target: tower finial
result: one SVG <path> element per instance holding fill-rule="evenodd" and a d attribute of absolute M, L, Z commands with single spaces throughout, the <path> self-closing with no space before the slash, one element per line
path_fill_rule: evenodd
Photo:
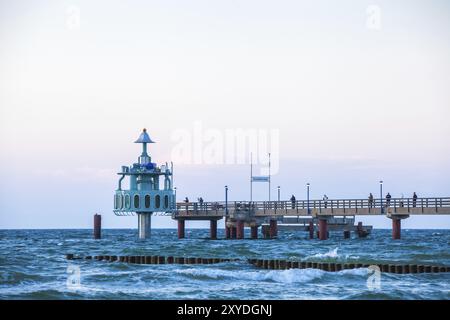
<path fill-rule="evenodd" d="M 154 141 L 152 141 L 147 132 L 146 128 L 144 128 L 142 133 L 141 133 L 139 137 L 135 142 L 136 143 L 154 143 Z"/>

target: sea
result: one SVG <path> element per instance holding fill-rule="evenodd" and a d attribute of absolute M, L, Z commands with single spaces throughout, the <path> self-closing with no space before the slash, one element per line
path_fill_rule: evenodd
<path fill-rule="evenodd" d="M 138 240 L 136 229 L 102 229 L 102 240 L 93 240 L 92 230 L 83 229 L 53 230 L 0 230 L 0 299 L 225 299 L 313 299 L 351 300 L 384 299 L 410 299 L 414 300 L 433 299 L 450 300 L 450 273 L 420 274 L 377 274 L 375 279 L 373 270 L 366 268 L 329 272 L 313 269 L 267 270 L 257 268 L 246 261 L 250 258 L 267 259 L 282 259 L 296 261 L 357 263 L 427 264 L 450 266 L 450 230 L 402 230 L 402 240 L 391 240 L 391 230 L 376 229 L 366 238 L 344 239 L 341 233 L 331 233 L 328 241 L 308 240 L 308 233 L 300 231 L 279 231 L 278 239 L 238 240 L 225 240 L 224 230 L 218 229 L 218 240 L 209 240 L 209 229 L 186 229 L 186 238 L 179 240 L 175 229 L 153 229 L 151 240 Z M 80 259 L 76 260 L 65 260 L 68 252 L 80 257 L 99 255 L 155 255 L 181 257 L 224 258 L 240 259 L 236 261 L 205 265 L 145 265 Z M 245 237 L 251 237 L 247 229 Z"/>

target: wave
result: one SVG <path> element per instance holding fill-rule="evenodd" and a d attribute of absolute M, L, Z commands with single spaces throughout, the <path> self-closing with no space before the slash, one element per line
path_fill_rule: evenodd
<path fill-rule="evenodd" d="M 306 257 L 305 260 L 314 260 L 312 259 L 319 260 L 337 260 L 341 259 L 348 260 L 354 260 L 359 259 L 359 256 L 354 256 L 349 254 L 345 254 L 343 255 L 338 253 L 339 247 L 335 247 L 337 248 L 332 249 L 325 253 L 317 253 Z"/>
<path fill-rule="evenodd" d="M 212 279 L 216 280 L 223 279 L 234 279 L 258 281 L 266 281 L 284 283 L 288 283 L 309 282 L 315 279 L 320 278 L 324 275 L 324 271 L 315 269 L 298 269 L 278 270 L 264 271 L 266 270 L 250 271 L 234 271 L 219 269 L 187 268 L 189 269 L 178 269 L 174 271 L 178 274 L 185 275 L 199 280 L 206 279 Z"/>
<path fill-rule="evenodd" d="M 42 280 L 44 277 L 40 275 L 36 274 L 28 274 L 23 272 L 17 271 L 6 271 L 0 273 L 0 284 L 4 285 L 8 284 L 9 285 L 17 285 L 24 282 L 29 281 L 29 282 L 38 281 Z"/>
<path fill-rule="evenodd" d="M 325 253 L 318 253 L 308 257 L 309 258 L 320 258 L 318 259 L 327 258 L 338 258 L 339 256 L 338 251 L 338 247 L 336 247 L 336 248 L 329 251 Z"/>

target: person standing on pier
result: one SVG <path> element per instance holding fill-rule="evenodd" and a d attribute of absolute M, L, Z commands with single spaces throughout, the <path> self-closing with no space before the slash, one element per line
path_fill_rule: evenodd
<path fill-rule="evenodd" d="M 414 192 L 413 197 L 413 206 L 415 209 L 416 205 L 418 196 L 417 196 L 416 192 Z"/>
<path fill-rule="evenodd" d="M 374 204 L 374 198 L 372 193 L 371 192 L 368 199 L 369 203 L 369 208 L 373 208 Z"/>
<path fill-rule="evenodd" d="M 200 209 L 203 209 L 203 199 L 204 198 L 200 197 L 199 196 L 198 201 L 200 205 Z"/>
<path fill-rule="evenodd" d="M 187 203 L 189 203 L 189 201 L 188 197 L 185 197 L 185 198 L 184 202 Z"/>
<path fill-rule="evenodd" d="M 328 208 L 327 207 L 328 198 L 326 194 L 324 194 L 323 198 L 324 204 L 324 208 Z"/>
<path fill-rule="evenodd" d="M 295 205 L 296 199 L 294 195 L 292 195 L 290 199 L 292 205 L 292 209 L 295 209 Z"/>
<path fill-rule="evenodd" d="M 388 192 L 386 196 L 386 207 L 389 207 L 390 206 L 391 196 L 389 192 Z"/>

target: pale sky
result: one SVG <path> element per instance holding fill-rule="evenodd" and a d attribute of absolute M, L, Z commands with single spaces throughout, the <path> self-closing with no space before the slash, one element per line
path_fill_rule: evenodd
<path fill-rule="evenodd" d="M 292 193 L 299 199 L 306 198 L 305 184 L 310 181 L 312 198 L 364 198 L 371 192 L 378 197 L 378 180 L 385 180 L 385 189 L 395 197 L 409 197 L 415 191 L 423 197 L 450 196 L 450 5 L 448 1 L 282 1 L 6 1 L 0 0 L 0 228 L 90 228 L 94 212 L 102 213 L 104 228 L 137 227 L 137 217 L 116 217 L 111 210 L 120 167 L 135 162 L 141 147 L 132 143 L 145 126 L 156 143 L 149 148 L 155 162 L 174 161 L 178 198 L 224 200 L 224 184 L 230 185 L 230 199 L 249 199 L 249 164 L 189 164 L 174 156 L 176 132 L 193 132 L 197 122 L 204 130 L 224 135 L 227 130 L 250 129 L 279 132 L 279 144 L 275 151 L 280 168 L 272 178 L 272 197 L 276 196 L 276 186 L 281 185 L 282 198 L 288 199 Z M 450 217 L 414 217 L 403 222 L 404 228 L 450 228 Z M 375 28 L 367 26 L 370 4 L 379 7 L 380 19 Z M 390 227 L 389 219 L 360 217 L 362 221 L 378 227 Z M 154 217 L 153 227 L 174 227 L 176 223 L 168 217 Z M 267 199 L 265 184 L 255 186 L 254 199 Z M 208 225 L 188 222 L 187 227 Z"/>

